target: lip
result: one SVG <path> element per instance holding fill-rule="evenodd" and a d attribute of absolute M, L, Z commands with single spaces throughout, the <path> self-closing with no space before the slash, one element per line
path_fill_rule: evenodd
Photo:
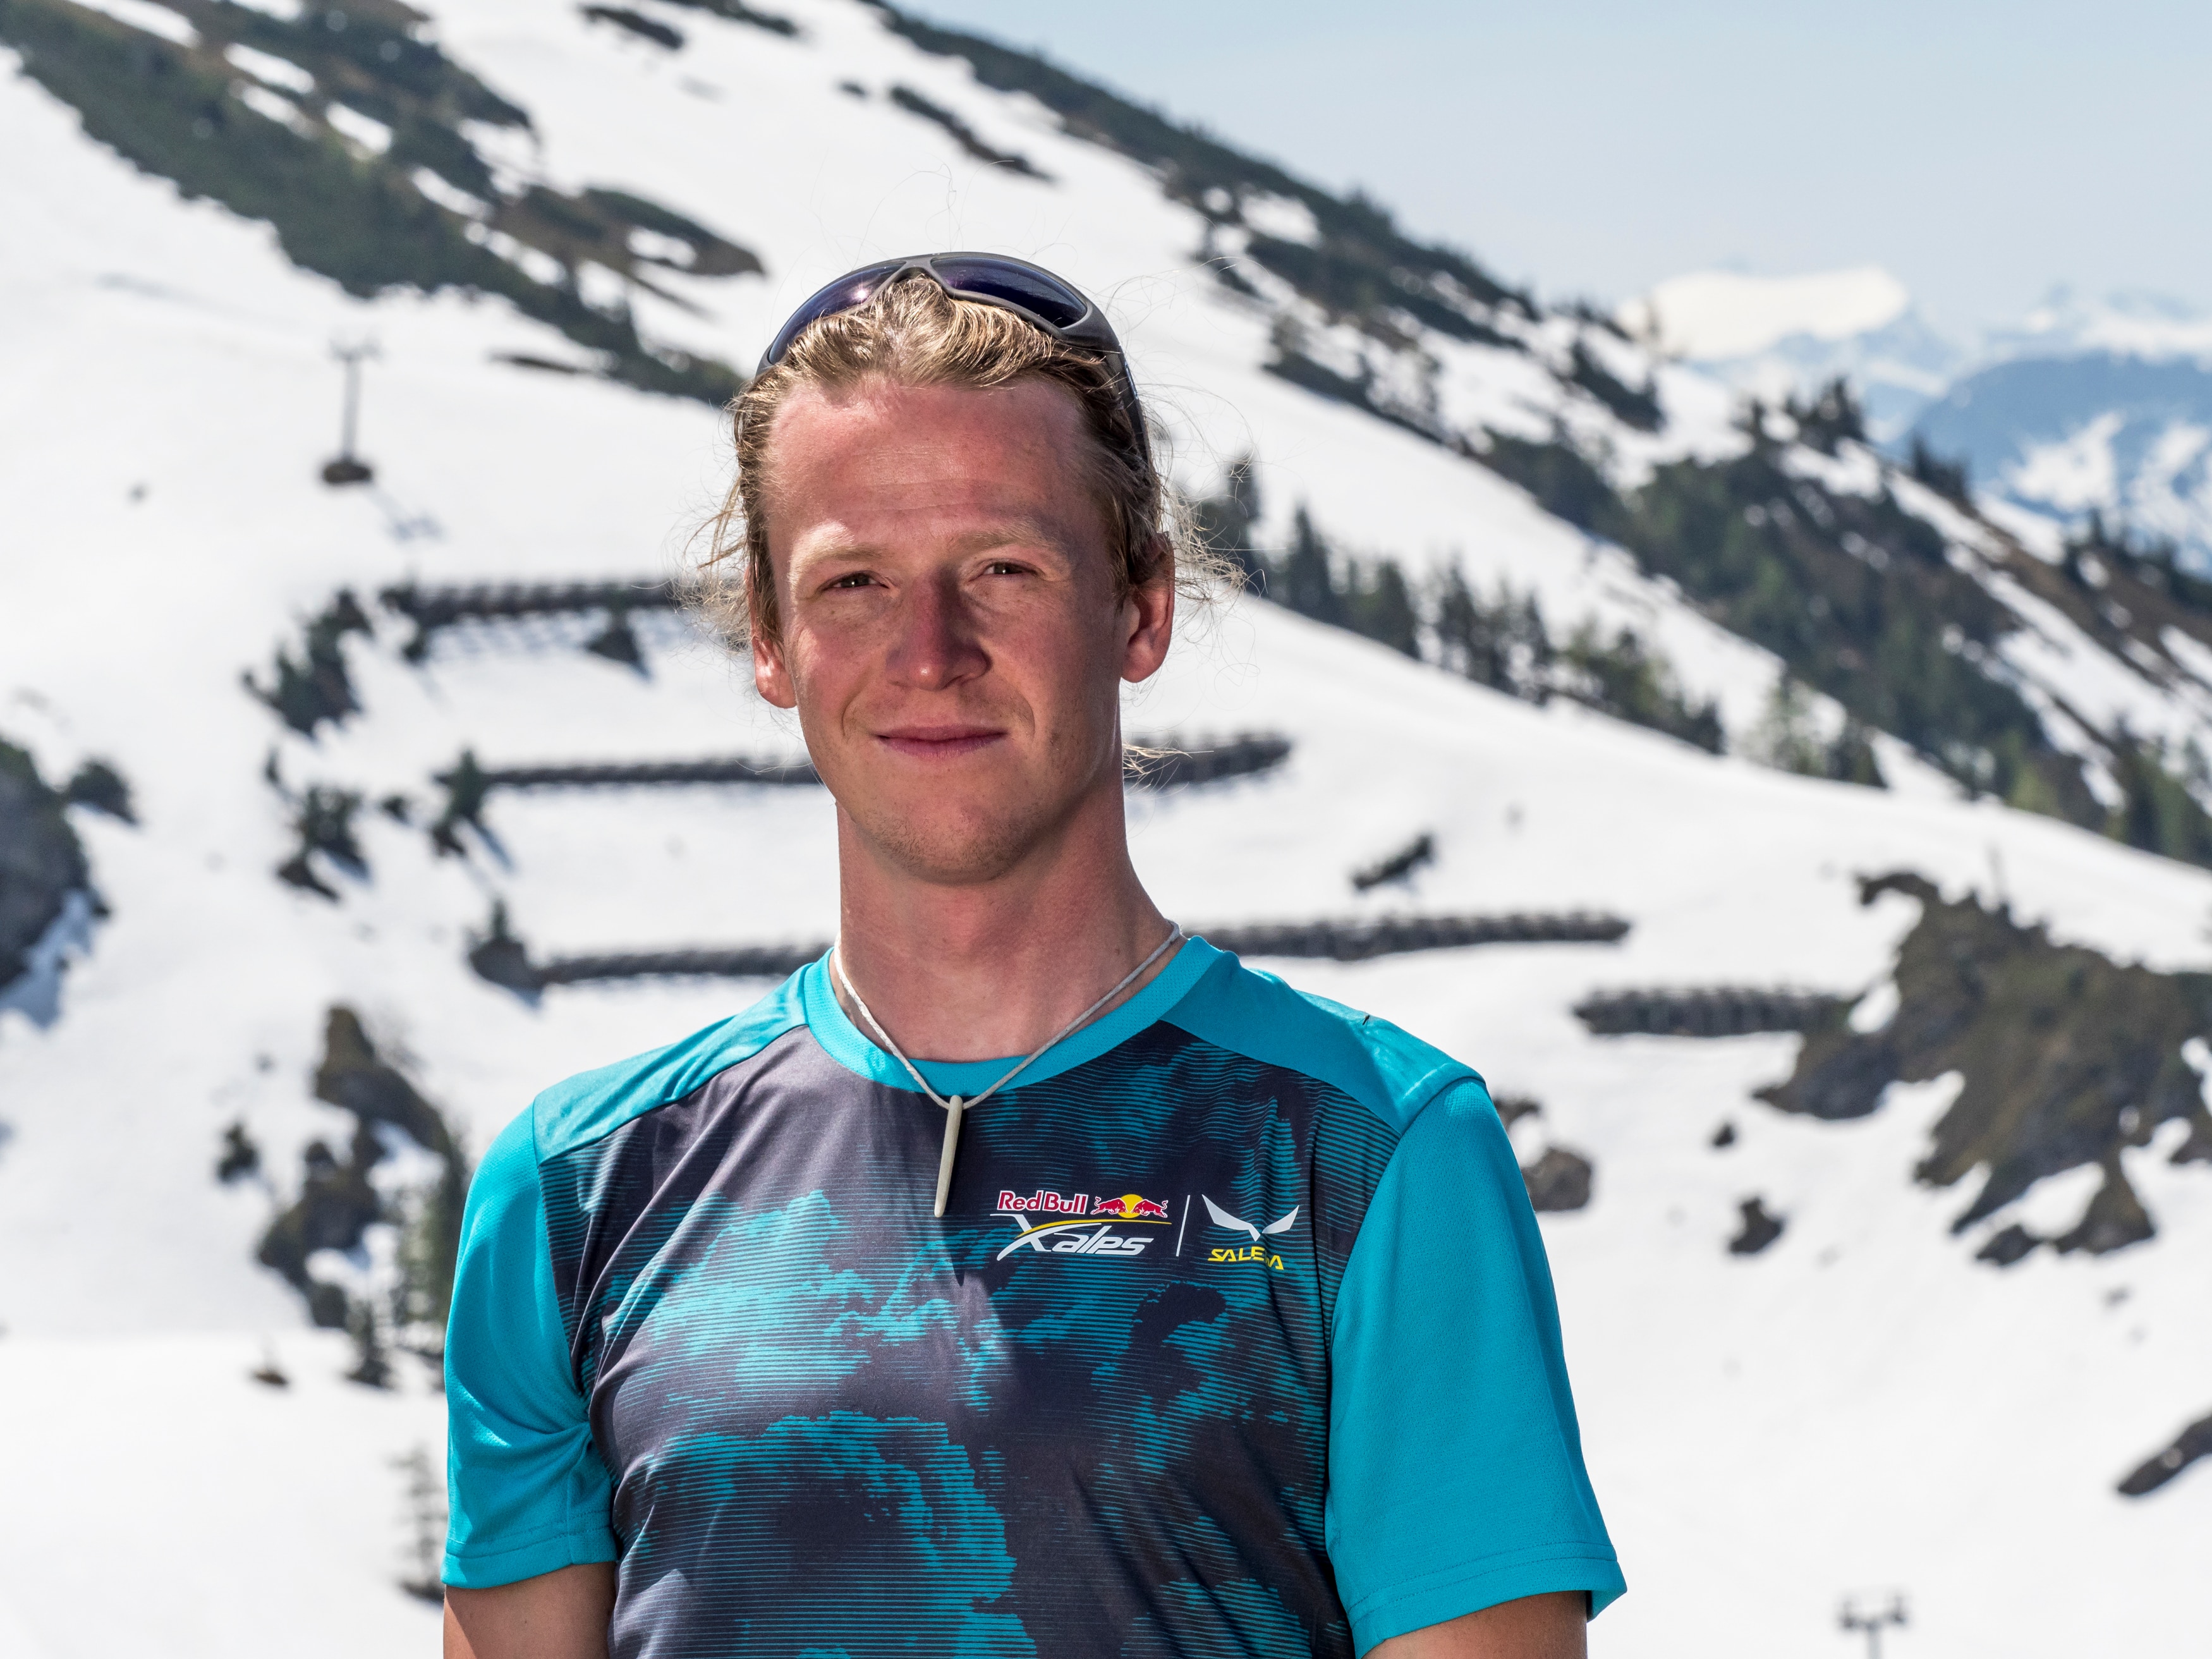
<path fill-rule="evenodd" d="M 955 759 L 975 754 L 1006 737 L 1004 729 L 967 725 L 903 726 L 875 733 L 877 741 L 894 752 L 925 761 Z"/>

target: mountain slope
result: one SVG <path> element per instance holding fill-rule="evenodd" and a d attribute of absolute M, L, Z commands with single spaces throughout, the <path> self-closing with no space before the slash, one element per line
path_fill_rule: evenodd
<path fill-rule="evenodd" d="M 513 295 L 358 294 L 297 264 L 277 235 L 90 143 L 42 81 L 0 79 L 0 149 L 39 161 L 0 176 L 9 456 L 0 466 L 0 726 L 54 781 L 101 755 L 131 782 L 138 823 L 69 809 L 108 914 L 55 981 L 52 1018 L 0 1012 L 1 1395 L 41 1425 L 0 1449 L 0 1483 L 60 1495 L 0 1522 L 0 1632 L 28 1652 L 234 1654 L 429 1643 L 434 1616 L 398 1587 L 416 1571 L 404 1453 L 441 1432 L 425 1368 L 403 1354 L 390 1392 L 342 1381 L 359 1358 L 257 1255 L 273 1221 L 352 1158 L 363 1114 L 322 1097 L 339 1006 L 473 1149 L 554 1078 L 702 1025 L 757 993 L 757 983 L 663 979 L 511 995 L 468 965 L 495 904 L 541 952 L 818 939 L 835 920 L 827 800 L 803 787 L 495 791 L 447 854 L 432 839 L 459 756 L 494 765 L 799 753 L 796 733 L 678 616 L 633 613 L 641 670 L 584 649 L 607 625 L 599 611 L 454 626 L 411 660 L 409 624 L 375 597 L 392 584 L 665 576 L 714 492 L 724 443 L 706 404 L 652 392 Z M 1905 1085 L 1847 1121 L 1778 1112 L 1753 1094 L 1791 1073 L 1800 1038 L 1597 1036 L 1571 1012 L 1595 990 L 1791 985 L 1862 1002 L 1869 1023 L 1923 906 L 1899 893 L 1863 907 L 1855 878 L 1904 868 L 2048 924 L 2054 939 L 2162 971 L 2204 966 L 2212 874 L 1960 790 L 1903 741 L 1881 741 L 1888 791 L 1801 777 L 1641 732 L 1560 695 L 1539 706 L 1252 599 L 1189 620 L 1169 671 L 1129 699 L 1132 731 L 1282 733 L 1290 759 L 1254 778 L 1131 795 L 1138 863 L 1166 910 L 1195 924 L 1420 913 L 1615 912 L 1632 925 L 1620 945 L 1498 945 L 1352 962 L 1266 963 L 1469 1056 L 1504 1095 L 1541 1102 L 1513 1131 L 1528 1159 L 1556 1146 L 1595 1166 L 1589 1206 L 1547 1217 L 1587 1441 L 1634 1590 L 1598 1629 L 1626 1651 L 1743 1654 L 1826 1641 L 1840 1590 L 1897 1581 L 1915 1595 L 1916 1638 L 1961 1654 L 2187 1650 L 2208 1613 L 2192 1567 L 2212 1492 L 2198 1469 L 2136 1501 L 2113 1483 L 2206 1408 L 2212 1346 L 2196 1310 L 2212 1204 L 2172 1121 L 2110 1148 L 2159 1233 L 2125 1250 L 1975 1261 L 2007 1225 L 2061 1235 L 2099 1190 L 2104 1147 L 1953 1235 L 1970 1192 L 1917 1183 L 1945 1085 Z M 2200 717 L 2181 646 L 2097 609 L 2114 591 L 2041 562 L 1836 435 L 1834 451 L 1734 431 L 1726 398 L 1584 321 L 1416 270 L 1457 325 L 1329 285 L 1278 249 L 1343 237 L 1313 202 L 1258 173 L 1219 183 L 1236 209 L 1182 202 L 1152 168 L 853 4 L 779 6 L 793 29 L 640 0 L 679 48 L 603 18 L 478 1 L 413 27 L 530 125 L 507 165 L 522 186 L 647 201 L 755 254 L 760 272 L 654 272 L 629 296 L 637 337 L 737 367 L 812 283 L 877 252 L 969 242 L 1031 253 L 1108 294 L 1198 491 L 1248 450 L 1260 457 L 1260 552 L 1282 552 L 1297 504 L 1340 543 L 1539 594 L 1549 616 L 1639 629 L 1738 737 L 1759 724 L 1778 665 L 1641 539 L 1665 469 L 1855 505 L 1992 605 L 1989 683 L 2064 692 L 2037 720 L 2107 767 L 2117 714 L 2180 743 Z M 367 624 L 331 636 L 356 711 L 301 732 L 251 694 L 345 588 Z M 362 428 L 374 486 L 325 489 L 339 384 L 328 342 L 375 334 Z M 410 1231 L 383 1219 L 307 1267 L 361 1307 L 392 1287 Z M 374 1127 L 363 1176 L 404 1219 L 437 1176 L 419 1140 Z M 1608 542 L 1539 505 L 1577 462 L 1627 519 Z M 314 787 L 355 796 L 352 866 L 300 839 Z M 1433 860 L 1363 895 L 1348 879 L 1428 833 Z M 1752 1197 L 1785 1224 L 1756 1255 L 1729 1251 Z M 280 1599 L 240 1594 L 240 1537 Z M 236 1126 L 258 1167 L 219 1181 Z M 275 875 L 297 855 L 336 901 Z M 266 1331 L 289 1387 L 255 1382 Z M 109 1502 L 127 1480 L 163 1505 Z"/>

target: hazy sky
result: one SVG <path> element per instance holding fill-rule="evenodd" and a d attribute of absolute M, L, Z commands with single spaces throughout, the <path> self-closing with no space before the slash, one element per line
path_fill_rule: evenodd
<path fill-rule="evenodd" d="M 1120 0 L 1111 6 L 1040 0 L 910 0 L 925 15 L 1030 47 L 1330 185 L 1365 185 L 1417 232 L 1468 248 L 1500 273 L 1553 297 L 1625 298 L 1669 274 L 1715 265 L 1776 275 L 1877 262 L 1903 278 L 1938 325 L 1960 329 L 2012 319 L 2053 284 L 2161 291 L 2212 310 L 2212 1 L 1870 0 L 1836 6 L 1705 0 L 1663 6 L 1620 0 Z"/>

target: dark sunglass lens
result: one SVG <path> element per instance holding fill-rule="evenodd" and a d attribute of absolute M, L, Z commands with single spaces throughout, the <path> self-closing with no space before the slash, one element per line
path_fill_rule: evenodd
<path fill-rule="evenodd" d="M 1080 294 L 1048 276 L 997 260 L 951 260 L 939 258 L 933 262 L 936 271 L 948 286 L 1015 305 L 1057 328 L 1068 328 L 1078 323 L 1091 307 Z"/>
<path fill-rule="evenodd" d="M 884 277 L 902 267 L 902 261 L 890 261 L 852 272 L 817 291 L 795 311 L 775 337 L 763 360 L 764 366 L 779 361 L 793 341 L 808 327 L 824 318 L 866 305 Z"/>

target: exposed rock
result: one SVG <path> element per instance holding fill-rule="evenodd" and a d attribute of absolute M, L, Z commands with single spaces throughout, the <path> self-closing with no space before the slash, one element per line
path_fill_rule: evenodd
<path fill-rule="evenodd" d="M 1731 1121 L 1723 1122 L 1712 1135 L 1710 1144 L 1713 1149 L 1721 1150 L 1732 1146 L 1737 1139 L 1737 1130 Z"/>
<path fill-rule="evenodd" d="M 1957 1071 L 1964 1081 L 1916 1172 L 1922 1182 L 1947 1188 L 1978 1168 L 1986 1173 L 1978 1194 L 1954 1224 L 1960 1231 L 2018 1198 L 2039 1180 L 2090 1164 L 2106 1169 L 2106 1186 L 2058 1248 L 2103 1253 L 2151 1236 L 2152 1224 L 2118 1169 L 2119 1150 L 2144 1146 L 2162 1122 L 2181 1118 L 2191 1130 L 2175 1160 L 2212 1155 L 2212 1128 L 2197 1078 L 2181 1054 L 2185 1042 L 2212 1028 L 2212 976 L 2123 966 L 2086 947 L 2055 945 L 2043 931 L 1970 900 L 1949 904 L 1924 878 L 1900 873 L 1861 882 L 1863 902 L 1897 891 L 1920 900 L 1923 915 L 1900 948 L 1896 969 L 1899 1009 L 1880 1032 L 1856 1034 L 1840 1023 L 1809 1034 L 1791 1078 L 1760 1093 L 1781 1109 L 1839 1121 L 1873 1112 L 1891 1081 L 1925 1082 Z"/>
<path fill-rule="evenodd" d="M 2212 1416 L 2208 1416 L 2187 1426 L 2167 1448 L 2143 1463 L 2120 1482 L 2117 1489 L 2123 1494 L 2133 1498 L 2142 1497 L 2166 1484 L 2196 1460 L 2212 1455 Z"/>
<path fill-rule="evenodd" d="M 0 739 L 0 988 L 12 983 L 27 969 L 31 949 L 62 915 L 69 895 L 87 886 L 90 876 L 83 849 L 66 817 L 64 797 L 44 784 L 29 754 Z"/>
<path fill-rule="evenodd" d="M 1587 1206 L 1592 1195 L 1593 1166 L 1585 1157 L 1555 1145 L 1547 1148 L 1534 1163 L 1522 1168 L 1522 1172 L 1532 1207 L 1539 1212 L 1576 1211 Z"/>
<path fill-rule="evenodd" d="M 224 1130 L 223 1151 L 216 1165 L 216 1176 L 219 1182 L 228 1184 L 260 1172 L 262 1161 L 260 1149 L 249 1135 L 242 1121 L 235 1121 Z"/>
<path fill-rule="evenodd" d="M 1786 1218 L 1771 1214 L 1765 1209 L 1762 1198 L 1755 1196 L 1740 1203 L 1741 1226 L 1737 1234 L 1728 1244 L 1729 1254 L 1739 1255 L 1752 1255 L 1761 1252 L 1780 1237 L 1786 1225 Z"/>
<path fill-rule="evenodd" d="M 1532 1097 L 1508 1095 L 1493 1097 L 1493 1103 L 1504 1126 L 1510 1131 L 1524 1117 L 1540 1115 L 1542 1109 L 1540 1103 Z"/>
<path fill-rule="evenodd" d="M 406 1317 L 443 1321 L 469 1173 L 467 1164 L 441 1116 L 404 1076 L 378 1055 L 354 1010 L 340 1006 L 328 1012 L 324 1057 L 314 1076 L 315 1097 L 353 1113 L 356 1127 L 343 1162 L 320 1139 L 306 1147 L 300 1195 L 273 1220 L 260 1244 L 258 1258 L 301 1292 L 315 1325 L 352 1331 L 362 1350 L 364 1372 L 374 1371 L 372 1349 L 382 1340 L 380 1315 L 350 1303 L 343 1288 L 313 1278 L 308 1261 L 319 1250 L 358 1249 L 367 1227 L 381 1221 L 412 1221 L 414 1236 L 402 1249 L 403 1268 L 416 1282 L 401 1287 Z M 388 1154 L 378 1126 L 389 1126 L 442 1160 L 441 1176 L 415 1216 L 395 1214 L 371 1179 L 371 1172 Z"/>
<path fill-rule="evenodd" d="M 356 1012 L 338 1005 L 329 1011 L 326 1022 L 325 1056 L 314 1076 L 315 1097 L 353 1112 L 363 1123 L 386 1123 L 399 1129 L 426 1150 L 447 1158 L 455 1151 L 450 1133 L 439 1113 L 400 1073 L 378 1057 Z"/>
<path fill-rule="evenodd" d="M 1373 864 L 1353 872 L 1350 879 L 1356 891 L 1364 892 L 1382 884 L 1409 879 L 1414 870 L 1435 861 L 1434 836 L 1425 831 L 1404 848 Z"/>
<path fill-rule="evenodd" d="M 583 15 L 591 20 L 612 24 L 669 51 L 680 50 L 684 43 L 683 33 L 673 27 L 626 8 L 586 4 L 580 9 Z"/>
<path fill-rule="evenodd" d="M 2061 1254 L 2084 1250 L 2101 1255 L 2151 1238 L 2156 1231 L 2154 1224 L 2123 1172 L 2117 1151 L 2104 1158 L 2105 1181 L 2073 1229 L 2052 1242 Z"/>
<path fill-rule="evenodd" d="M 1976 1259 L 1990 1262 L 2000 1267 L 2009 1267 L 2032 1253 L 2043 1242 L 2016 1222 L 2007 1226 L 1991 1237 L 1977 1253 Z"/>
<path fill-rule="evenodd" d="M 322 1140 L 312 1141 L 305 1151 L 302 1185 L 298 1199 L 276 1218 L 264 1236 L 258 1254 L 258 1261 L 279 1273 L 306 1297 L 311 1319 L 319 1328 L 345 1328 L 348 1300 L 341 1287 L 315 1279 L 308 1271 L 308 1260 L 319 1249 L 350 1250 L 357 1247 L 367 1227 L 382 1218 L 382 1201 L 368 1179 L 368 1172 L 385 1155 L 383 1146 L 368 1125 L 356 1128 L 346 1162 L 341 1164 Z"/>
<path fill-rule="evenodd" d="M 62 793 L 67 805 L 88 806 L 133 826 L 137 823 L 128 783 L 109 763 L 95 758 L 86 760 L 74 774 Z"/>

